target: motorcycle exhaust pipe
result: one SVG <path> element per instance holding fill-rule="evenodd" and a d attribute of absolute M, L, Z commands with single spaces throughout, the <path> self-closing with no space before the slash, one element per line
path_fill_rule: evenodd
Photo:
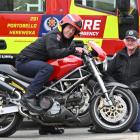
<path fill-rule="evenodd" d="M 6 91 L 11 94 L 12 93 L 16 94 L 17 96 L 17 98 L 12 98 L 16 101 L 17 101 L 21 99 L 21 93 L 17 90 L 16 89 L 16 88 L 8 84 L 3 81 L 0 81 L 0 89 L 3 89 L 1 90 Z"/>
<path fill-rule="evenodd" d="M 9 93 L 13 93 L 17 95 L 17 98 L 12 98 L 11 102 L 12 100 L 15 101 L 19 101 L 21 98 L 20 92 L 17 91 L 15 87 L 12 87 L 12 86 L 8 84 L 3 81 L 0 81 L 0 89 L 4 91 L 7 91 Z M 10 113 L 18 112 L 19 108 L 17 105 L 12 106 L 4 107 L 0 108 L 0 115 Z"/>
<path fill-rule="evenodd" d="M 8 84 L 3 81 L 0 81 L 0 89 L 7 91 L 9 93 L 13 93 L 15 91 L 15 87 L 12 87 L 12 86 Z"/>

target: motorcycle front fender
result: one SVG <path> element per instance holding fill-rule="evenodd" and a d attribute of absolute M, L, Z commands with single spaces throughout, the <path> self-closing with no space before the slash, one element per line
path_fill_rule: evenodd
<path fill-rule="evenodd" d="M 116 87 L 120 87 L 128 89 L 130 88 L 126 85 L 121 83 L 115 82 L 111 82 L 104 85 L 107 87 L 113 86 Z"/>
<path fill-rule="evenodd" d="M 113 88 L 119 87 L 127 89 L 128 89 L 130 88 L 126 85 L 121 83 L 115 82 L 108 82 L 110 83 L 105 83 L 105 87 L 107 88 L 108 87 L 115 87 Z M 88 101 L 90 102 L 96 97 L 103 94 L 104 93 L 94 93 L 96 94 L 92 94 L 92 96 L 90 100 Z M 100 87 L 99 86 L 99 88 L 100 88 Z"/>

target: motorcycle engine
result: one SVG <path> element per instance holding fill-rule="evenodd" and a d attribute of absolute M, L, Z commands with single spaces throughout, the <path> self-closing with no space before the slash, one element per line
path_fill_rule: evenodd
<path fill-rule="evenodd" d="M 71 111 L 73 114 L 78 115 L 80 112 L 81 107 L 83 106 L 85 102 L 84 103 L 85 100 L 83 98 L 82 93 L 81 93 L 77 91 L 75 91 L 75 92 L 70 94 L 67 99 L 66 101 L 66 105 L 65 105 L 67 109 Z"/>
<path fill-rule="evenodd" d="M 41 97 L 40 96 L 39 104 L 42 109 L 44 109 L 45 112 L 49 115 L 54 115 L 59 113 L 61 109 L 60 107 L 60 103 L 50 96 L 45 96 L 45 95 Z"/>
<path fill-rule="evenodd" d="M 39 103 L 41 108 L 45 110 L 47 110 L 51 108 L 53 104 L 53 99 L 51 97 L 45 96 L 41 98 Z"/>

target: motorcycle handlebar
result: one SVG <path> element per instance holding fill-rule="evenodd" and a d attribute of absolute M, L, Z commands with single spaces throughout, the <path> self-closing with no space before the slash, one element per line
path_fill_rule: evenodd
<path fill-rule="evenodd" d="M 94 51 L 94 54 L 98 56 L 101 61 L 104 61 L 106 59 L 107 55 L 105 51 L 98 45 L 94 42 L 93 41 L 89 41 L 87 45 L 86 50 L 88 50 L 89 54 L 88 55 L 89 57 L 93 57 L 92 53 L 90 52 L 88 48 L 90 48 L 91 51 Z"/>

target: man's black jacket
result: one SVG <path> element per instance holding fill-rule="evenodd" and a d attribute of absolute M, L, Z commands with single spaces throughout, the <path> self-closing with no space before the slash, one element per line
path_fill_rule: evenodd
<path fill-rule="evenodd" d="M 123 50 L 119 52 L 109 64 L 108 66 L 108 70 L 107 71 L 109 75 L 113 77 L 116 81 L 127 85 L 131 87 L 129 88 L 135 89 L 139 89 L 139 93 L 140 91 L 140 50 L 138 47 L 136 50 L 134 54 L 130 56 L 128 56 L 126 48 L 123 49 Z"/>
<path fill-rule="evenodd" d="M 20 52 L 20 54 L 18 55 L 16 60 L 19 61 L 26 60 L 24 61 L 36 60 L 40 60 L 45 61 L 49 59 L 56 59 L 65 57 L 71 54 L 74 54 L 75 50 L 75 48 L 71 46 L 70 47 L 73 37 L 72 39 L 68 39 L 64 38 L 61 32 L 57 28 L 52 31 L 51 31 L 44 36 L 43 36 L 39 38 L 34 42 L 32 43 Z"/>

